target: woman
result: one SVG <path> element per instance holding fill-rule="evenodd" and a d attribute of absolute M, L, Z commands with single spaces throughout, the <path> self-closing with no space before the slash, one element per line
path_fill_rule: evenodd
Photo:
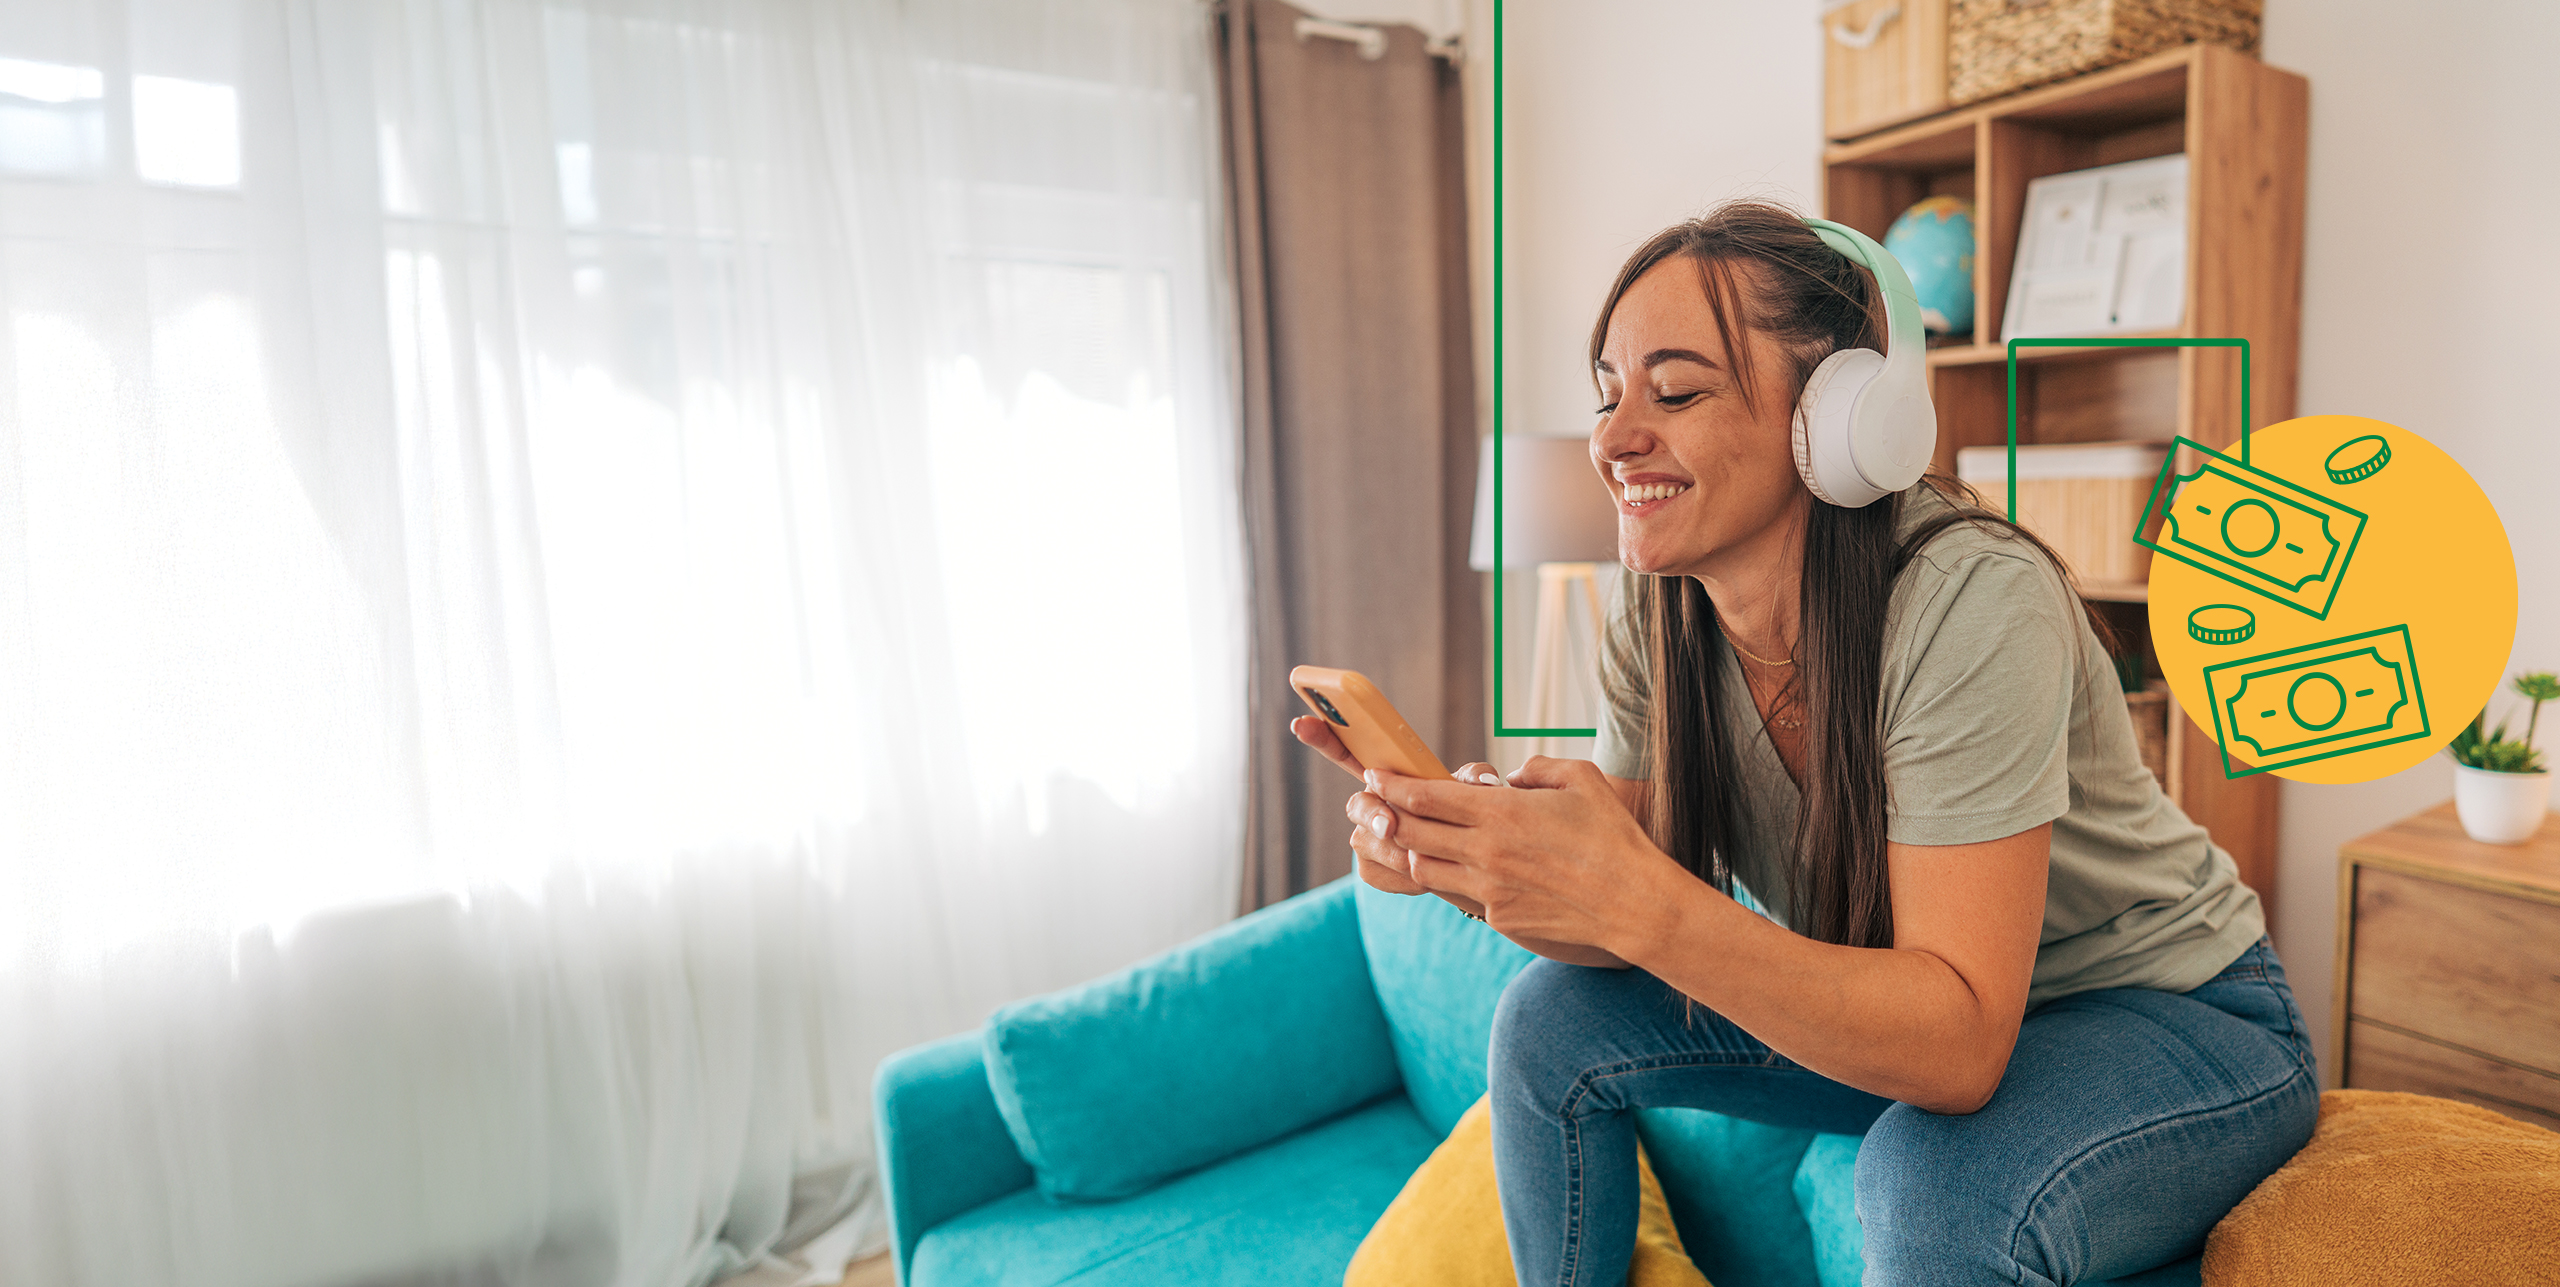
<path fill-rule="evenodd" d="M 2318 1110 L 2312 1054 L 2257 905 L 2228 855 L 2167 800 L 2143 765 L 2100 630 L 2046 548 L 1930 480 L 1856 510 L 1818 501 L 1799 480 L 1790 441 L 1793 406 L 1809 372 L 1835 349 L 1884 346 L 1877 285 L 1783 209 L 1740 202 L 1662 232 L 1629 259 L 1607 297 L 1590 344 L 1602 404 L 1590 455 L 1617 502 L 1630 602 L 1612 625 L 1596 763 L 1534 758 L 1503 788 L 1484 764 L 1441 783 L 1374 773 L 1348 803 L 1362 878 L 1388 892 L 1437 894 L 1538 954 L 1502 997 L 1490 1051 L 1494 1138 L 1507 1235 L 1522 1284 L 1619 1284 L 1626 1275 L 1638 1205 L 1632 1109 L 1682 1105 L 1797 1128 L 1864 1134 L 1855 1178 L 1869 1284 L 2068 1283 L 2119 1276 L 2192 1254 L 2218 1217 L 2307 1140 Z M 1300 738 L 1361 773 L 1322 721 L 1295 723 Z M 1729 896 L 1740 885 L 1769 915 Z"/>

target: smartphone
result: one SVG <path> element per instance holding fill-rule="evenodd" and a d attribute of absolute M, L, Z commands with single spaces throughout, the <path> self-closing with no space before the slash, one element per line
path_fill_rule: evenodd
<path fill-rule="evenodd" d="M 1408 776 L 1445 779 L 1451 774 L 1373 683 L 1359 672 L 1302 665 L 1291 670 L 1290 682 L 1311 710 L 1332 725 L 1343 744 L 1365 767 L 1383 769 Z"/>

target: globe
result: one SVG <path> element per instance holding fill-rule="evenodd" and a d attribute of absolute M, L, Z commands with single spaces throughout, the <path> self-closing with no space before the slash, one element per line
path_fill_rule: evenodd
<path fill-rule="evenodd" d="M 1882 244 L 1902 265 L 1913 285 L 1927 331 L 1944 334 L 1971 330 L 1975 305 L 1974 288 L 1975 234 L 1972 202 L 1955 196 L 1932 196 L 1913 204 L 1891 226 Z"/>

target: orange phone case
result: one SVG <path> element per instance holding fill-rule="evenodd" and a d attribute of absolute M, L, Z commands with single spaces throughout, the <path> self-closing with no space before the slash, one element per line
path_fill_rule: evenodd
<path fill-rule="evenodd" d="M 1408 776 L 1449 778 L 1449 771 L 1405 721 L 1374 683 L 1358 672 L 1302 665 L 1293 669 L 1289 680 L 1311 712 L 1330 723 L 1348 750 L 1366 767 L 1385 769 Z"/>

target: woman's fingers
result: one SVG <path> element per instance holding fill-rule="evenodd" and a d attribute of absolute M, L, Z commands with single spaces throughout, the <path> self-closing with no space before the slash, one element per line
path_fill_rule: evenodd
<path fill-rule="evenodd" d="M 1388 838 L 1394 833 L 1396 820 L 1391 809 L 1366 792 L 1354 794 L 1346 804 L 1346 815 L 1355 823 L 1350 842 L 1364 880 L 1383 891 L 1402 894 L 1427 893 L 1410 875 L 1412 856 L 1408 850 Z"/>
<path fill-rule="evenodd" d="M 1352 847 L 1356 856 L 1356 866 L 1364 882 L 1385 892 L 1403 895 L 1417 895 L 1430 892 L 1413 879 L 1407 866 L 1410 855 L 1396 846 L 1378 840 L 1365 829 L 1357 829 L 1352 834 Z"/>
<path fill-rule="evenodd" d="M 1346 815 L 1357 826 L 1382 840 L 1395 836 L 1398 820 L 1393 809 L 1376 795 L 1366 791 L 1354 793 L 1346 803 Z"/>
<path fill-rule="evenodd" d="M 1483 907 L 1485 901 L 1478 890 L 1482 876 L 1467 865 L 1416 851 L 1412 857 L 1412 879 L 1417 886 L 1428 892 L 1457 894 Z"/>
<path fill-rule="evenodd" d="M 1589 761 L 1532 756 L 1509 779 L 1510 784 L 1519 787 L 1551 789 L 1583 784 L 1587 781 L 1605 782 L 1605 778 L 1596 778 L 1597 768 Z"/>
<path fill-rule="evenodd" d="M 1365 767 L 1345 747 L 1331 725 L 1324 720 L 1313 716 L 1301 716 L 1291 720 L 1291 731 L 1302 743 L 1318 751 L 1355 778 L 1362 776 Z"/>
<path fill-rule="evenodd" d="M 1496 841 L 1477 828 L 1451 825 L 1418 815 L 1408 813 L 1396 815 L 1391 831 L 1394 843 L 1418 854 L 1470 863 L 1481 861 L 1483 844 Z"/>
<path fill-rule="evenodd" d="M 1393 871 L 1409 873 L 1413 856 L 1403 832 L 1403 821 L 1391 807 L 1371 792 L 1354 793 L 1346 805 L 1346 813 L 1355 825 L 1353 848 L 1367 859 Z"/>
<path fill-rule="evenodd" d="M 1499 798 L 1453 781 L 1408 777 L 1384 770 L 1370 770 L 1365 779 L 1371 792 L 1402 813 L 1417 815 L 1460 825 L 1475 825 L 1485 819 L 1488 802 Z"/>
<path fill-rule="evenodd" d="M 1503 785 L 1503 779 L 1492 764 L 1480 762 L 1471 762 L 1452 772 L 1453 779 L 1466 783 L 1484 785 Z"/>
<path fill-rule="evenodd" d="M 1411 871 L 1423 852 L 1464 857 L 1474 838 L 1465 828 L 1452 827 L 1420 816 L 1401 814 L 1373 792 L 1359 792 L 1346 803 L 1346 814 L 1354 823 L 1353 848 L 1363 856 L 1392 870 Z"/>

